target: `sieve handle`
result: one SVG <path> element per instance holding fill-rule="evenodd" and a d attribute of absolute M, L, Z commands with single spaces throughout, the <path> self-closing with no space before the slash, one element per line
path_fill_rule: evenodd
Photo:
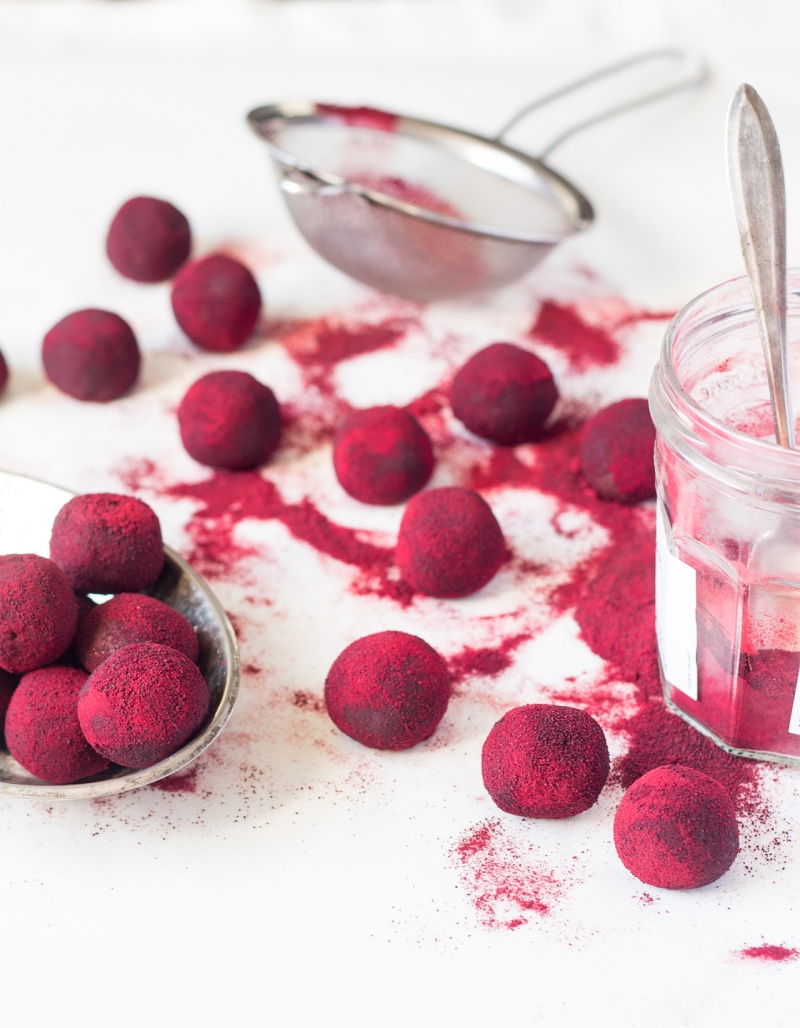
<path fill-rule="evenodd" d="M 511 129 L 532 112 L 555 101 L 604 79 L 612 77 L 633 67 L 653 61 L 667 60 L 676 66 L 670 71 L 671 80 L 661 87 L 642 93 L 578 122 L 557 135 L 538 155 L 541 160 L 551 153 L 567 139 L 581 131 L 607 119 L 700 84 L 708 78 L 708 67 L 701 55 L 694 51 L 677 48 L 662 48 L 633 56 L 601 69 L 595 71 L 549 93 L 528 104 L 513 116 L 493 138 L 498 142 L 502 142 Z"/>

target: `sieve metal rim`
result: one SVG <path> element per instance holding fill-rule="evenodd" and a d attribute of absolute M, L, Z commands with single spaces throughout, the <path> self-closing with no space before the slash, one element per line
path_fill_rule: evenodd
<path fill-rule="evenodd" d="M 259 106 L 248 113 L 247 120 L 254 133 L 266 144 L 274 161 L 305 177 L 305 184 L 284 174 L 280 182 L 283 192 L 327 196 L 347 193 L 358 196 L 370 203 L 431 224 L 477 236 L 512 243 L 554 245 L 591 226 L 594 220 L 594 209 L 585 195 L 546 163 L 497 139 L 434 121 L 378 109 L 372 109 L 392 120 L 391 134 L 402 135 L 441 145 L 445 141 L 471 147 L 502 161 L 509 167 L 516 162 L 551 187 L 560 207 L 569 219 L 569 226 L 560 231 L 506 229 L 465 218 L 461 219 L 428 210 L 316 167 L 277 144 L 270 136 L 268 126 L 272 124 L 304 123 L 308 124 L 341 123 L 341 117 L 325 113 L 325 109 L 356 112 L 364 108 L 296 99 Z M 522 188 L 531 188 L 525 181 L 502 174 L 496 167 L 459 155 L 462 160 L 472 163 Z M 571 204 L 565 202 L 563 193 L 570 198 Z"/>

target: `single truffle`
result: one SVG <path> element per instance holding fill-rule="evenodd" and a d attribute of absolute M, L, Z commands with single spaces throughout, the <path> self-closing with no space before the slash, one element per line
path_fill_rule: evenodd
<path fill-rule="evenodd" d="M 207 374 L 194 383 L 185 394 L 178 408 L 178 422 L 183 445 L 191 457 L 200 463 L 211 467 L 232 470 L 246 470 L 255 468 L 267 461 L 278 444 L 282 425 L 280 406 L 272 390 L 247 373 L 233 370 L 224 370 Z"/>
<path fill-rule="evenodd" d="M 175 648 L 197 664 L 199 653 L 198 639 L 193 627 L 181 613 L 156 598 L 134 593 L 120 593 L 104 603 L 95 606 L 84 619 L 77 632 L 75 646 L 77 660 L 86 671 L 92 672 L 119 648 L 135 643 L 157 643 Z"/>
<path fill-rule="evenodd" d="M 687 889 L 700 887 L 714 882 L 730 868 L 738 852 L 739 838 L 735 811 L 730 796 L 720 783 L 701 772 L 675 764 L 656 768 L 643 775 L 625 793 L 616 814 L 614 824 L 614 840 L 619 857 L 627 869 L 645 884 L 666 889 Z"/>
<path fill-rule="evenodd" d="M 142 501 L 133 497 L 109 493 L 96 493 L 76 496 L 65 504 L 55 517 L 50 542 L 50 557 L 62 568 L 74 590 L 83 593 L 99 593 L 136 592 L 152 584 L 158 577 L 163 565 L 164 555 L 160 524 L 153 510 Z"/>
<path fill-rule="evenodd" d="M 330 718 L 343 732 L 364 745 L 383 750 L 402 750 L 421 742 L 432 734 L 444 715 L 450 695 L 450 678 L 446 662 L 431 646 L 418 637 L 400 631 L 384 631 L 360 638 L 345 648 L 332 665 L 325 683 L 325 701 Z"/>
<path fill-rule="evenodd" d="M 4 392 L 8 383 L 9 375 L 9 369 L 4 355 L 0 352 L 0 395 Z"/>
<path fill-rule="evenodd" d="M 188 219 L 171 203 L 153 197 L 139 196 L 126 201 L 116 213 L 111 223 L 106 242 L 106 252 L 111 263 L 120 274 L 130 279 L 144 283 L 162 282 L 172 277 L 188 258 L 191 247 L 191 232 Z"/>
<path fill-rule="evenodd" d="M 589 714 L 578 708 L 548 704 L 529 704 L 512 709 L 494 725 L 484 744 L 482 752 L 482 770 L 485 787 L 499 808 L 514 815 L 536 818 L 563 818 L 575 816 L 594 805 L 607 779 L 609 771 L 609 751 L 604 734 L 598 723 Z"/>
<path fill-rule="evenodd" d="M 410 500 L 402 518 L 396 548 L 396 559 L 402 577 L 413 589 L 431 596 L 446 598 L 462 597 L 477 591 L 489 582 L 505 560 L 506 548 L 502 531 L 490 507 L 482 497 L 472 490 L 460 487 L 447 487 L 420 492 Z"/>
<path fill-rule="evenodd" d="M 470 358 L 454 376 L 450 389 L 450 397 L 453 413 L 474 434 L 497 443 L 510 446 L 534 441 L 541 437 L 546 422 L 557 402 L 559 393 L 548 365 L 534 354 L 514 344 L 499 342 L 487 347 Z"/>
<path fill-rule="evenodd" d="M 28 771 L 41 780 L 54 784 L 69 784 L 108 769 L 109 761 L 94 750 L 85 739 L 78 720 L 77 705 L 80 691 L 88 677 L 82 670 L 59 665 L 52 665 L 24 675 L 11 699 L 5 719 L 5 738 L 11 756 Z"/>
<path fill-rule="evenodd" d="M 655 431 L 646 399 L 632 398 L 614 403 L 595 414 L 582 428 L 580 440 L 580 464 L 583 475 L 598 497 L 632 504 L 655 496 L 655 481 L 654 458 Z"/>
<path fill-rule="evenodd" d="M 86 739 L 97 752 L 122 766 L 136 768 L 152 766 L 173 753 L 196 732 L 205 718 L 210 704 L 209 690 L 197 666 L 186 656 L 170 647 L 153 643 L 130 644 L 116 651 L 88 677 L 78 700 L 78 717 Z"/>
<path fill-rule="evenodd" d="M 73 637 L 77 621 L 77 602 L 66 575 L 53 561 L 35 554 L 10 554 L 0 556 L 0 668 L 12 673 L 22 674 L 55 661 L 64 653 Z"/>
<path fill-rule="evenodd" d="M 136 337 L 127 322 L 113 312 L 96 309 L 84 309 L 69 314 L 60 321 L 45 335 L 42 350 L 42 360 L 47 377 L 61 391 L 82 401 L 107 402 L 123 396 L 134 384 L 138 377 L 141 359 Z"/>
<path fill-rule="evenodd" d="M 360 502 L 379 505 L 392 505 L 404 502 L 428 482 L 434 468 L 434 455 L 430 438 L 410 412 L 393 406 L 380 406 L 353 412 L 337 430 L 333 445 L 334 472 L 345 491 Z"/>
<path fill-rule="evenodd" d="M 171 297 L 173 310 L 179 326 L 194 343 L 206 350 L 217 352 L 229 352 L 239 349 L 252 334 L 261 310 L 261 296 L 255 278 L 243 264 L 226 255 L 216 254 L 185 264 L 174 280 Z"/>

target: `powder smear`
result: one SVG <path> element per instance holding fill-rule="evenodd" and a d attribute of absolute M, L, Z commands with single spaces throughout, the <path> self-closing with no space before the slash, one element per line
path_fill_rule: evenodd
<path fill-rule="evenodd" d="M 758 960 L 764 962 L 784 962 L 796 960 L 800 955 L 800 951 L 795 948 L 791 948 L 781 945 L 761 944 L 763 945 L 747 948 L 739 951 L 739 955 L 743 958 Z"/>
<path fill-rule="evenodd" d="M 533 918 L 549 915 L 553 906 L 563 894 L 565 885 L 548 870 L 537 864 L 503 828 L 499 820 L 489 820 L 476 825 L 460 837 L 453 850 L 453 855 L 459 871 L 462 887 L 472 901 L 482 925 L 492 929 L 515 929 L 526 925 Z"/>

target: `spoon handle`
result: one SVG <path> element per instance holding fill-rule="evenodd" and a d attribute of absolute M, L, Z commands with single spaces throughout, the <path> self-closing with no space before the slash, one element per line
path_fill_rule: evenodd
<path fill-rule="evenodd" d="M 732 200 L 746 269 L 763 346 L 777 442 L 784 447 L 795 448 L 794 427 L 789 390 L 786 351 L 786 236 L 784 175 L 778 138 L 769 112 L 753 86 L 742 84 L 734 95 L 728 116 L 727 163 Z"/>

